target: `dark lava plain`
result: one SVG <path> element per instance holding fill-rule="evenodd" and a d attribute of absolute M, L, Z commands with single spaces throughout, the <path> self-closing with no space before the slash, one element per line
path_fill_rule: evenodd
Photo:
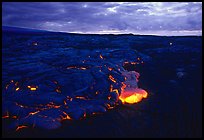
<path fill-rule="evenodd" d="M 106 111 L 106 112 L 86 117 L 82 119 L 73 121 L 67 120 L 63 121 L 62 127 L 52 130 L 48 130 L 36 127 L 32 128 L 26 128 L 15 131 L 11 131 L 6 129 L 12 120 L 6 118 L 2 118 L 2 137 L 7 138 L 11 137 L 26 138 L 41 138 L 55 138 L 84 137 L 97 137 L 128 138 L 132 137 L 159 138 L 163 137 L 172 138 L 181 138 L 202 137 L 202 57 L 202 37 L 191 36 L 181 37 L 142 36 L 129 34 L 125 35 L 87 35 L 45 32 L 11 28 L 5 27 L 2 34 L 2 94 L 4 94 L 4 90 L 7 83 L 12 79 L 19 79 L 29 77 L 34 79 L 43 76 L 53 77 L 47 71 L 43 71 L 44 75 L 38 75 L 38 71 L 43 62 L 50 65 L 63 56 L 66 51 L 70 49 L 76 49 L 85 51 L 88 50 L 94 51 L 98 49 L 105 50 L 113 50 L 117 49 L 122 50 L 136 50 L 138 55 L 147 57 L 151 59 L 135 65 L 129 64 L 124 65 L 124 69 L 129 71 L 134 70 L 140 73 L 139 86 L 144 89 L 149 93 L 147 98 L 136 104 L 121 104 L 116 106 L 112 109 Z M 38 68 L 32 58 L 38 56 L 49 61 L 40 61 Z M 53 54 L 53 59 L 45 59 L 48 54 Z M 28 67 L 21 68 L 22 65 L 18 67 L 18 63 L 24 63 Z M 80 54 L 75 53 L 71 54 L 80 56 Z"/>

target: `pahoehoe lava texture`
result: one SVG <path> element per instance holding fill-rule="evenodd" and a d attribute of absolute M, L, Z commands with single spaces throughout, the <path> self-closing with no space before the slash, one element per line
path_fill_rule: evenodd
<path fill-rule="evenodd" d="M 7 65 L 4 71 L 4 76 L 12 75 L 13 79 L 3 78 L 2 108 L 3 118 L 12 118 L 10 125 L 8 125 L 7 129 L 12 130 L 12 129 L 16 130 L 25 127 L 38 127 L 48 129 L 55 129 L 60 127 L 63 120 L 79 120 L 84 118 L 87 116 L 99 113 L 103 113 L 107 111 L 107 109 L 111 109 L 120 104 L 119 96 L 121 92 L 122 81 L 123 83 L 126 79 L 121 73 L 125 71 L 123 67 L 124 63 L 131 63 L 135 64 L 138 57 L 144 61 L 150 61 L 151 58 L 134 50 L 128 49 L 104 49 L 88 50 L 69 48 L 61 48 L 56 50 L 54 48 L 48 52 L 43 51 L 29 55 L 19 56 L 17 61 L 13 62 L 12 57 L 8 57 L 3 65 Z M 110 74 L 114 79 L 114 81 L 110 79 Z M 118 89 L 119 95 L 114 89 Z"/>

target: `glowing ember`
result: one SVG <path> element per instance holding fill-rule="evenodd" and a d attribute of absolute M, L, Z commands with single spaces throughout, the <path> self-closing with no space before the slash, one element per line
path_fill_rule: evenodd
<path fill-rule="evenodd" d="M 30 88 L 31 91 L 32 89 L 32 91 L 37 89 L 35 88 Z"/>
<path fill-rule="evenodd" d="M 18 117 L 16 116 L 12 116 L 12 118 L 16 119 Z"/>
<path fill-rule="evenodd" d="M 113 90 L 113 85 L 110 85 L 110 92 L 114 91 Z"/>
<path fill-rule="evenodd" d="M 22 125 L 20 126 L 18 126 L 16 130 L 17 132 L 19 129 L 26 128 L 29 126 Z"/>
<path fill-rule="evenodd" d="M 76 96 L 75 98 L 86 100 L 86 98 L 82 96 Z"/>
<path fill-rule="evenodd" d="M 72 69 L 77 67 L 72 66 L 69 66 L 69 67 L 66 68 L 68 69 Z"/>
<path fill-rule="evenodd" d="M 60 105 L 56 105 L 52 102 L 51 102 L 45 106 L 49 107 L 47 108 L 60 108 Z"/>
<path fill-rule="evenodd" d="M 108 98 L 109 101 L 111 98 L 111 96 L 106 97 Z"/>
<path fill-rule="evenodd" d="M 67 120 L 65 119 L 71 120 L 71 117 L 65 112 L 61 112 L 66 116 L 61 119 L 63 120 Z"/>
<path fill-rule="evenodd" d="M 135 62 L 131 62 L 132 65 L 138 64 Z"/>
<path fill-rule="evenodd" d="M 79 69 L 86 70 L 86 68 L 84 67 L 82 67 Z"/>
<path fill-rule="evenodd" d="M 34 115 L 40 112 L 38 111 L 34 112 L 29 113 L 29 115 Z"/>
<path fill-rule="evenodd" d="M 16 90 L 17 92 L 19 89 L 19 87 L 17 87 Z"/>
<path fill-rule="evenodd" d="M 9 118 L 9 112 L 7 111 L 5 116 L 1 117 L 4 118 Z"/>
<path fill-rule="evenodd" d="M 84 113 L 83 117 L 85 118 L 86 117 L 86 113 Z"/>
<path fill-rule="evenodd" d="M 119 96 L 119 92 L 118 89 L 114 89 L 113 91 L 117 93 Z"/>
<path fill-rule="evenodd" d="M 115 83 L 116 83 L 116 80 L 114 78 L 114 76 L 113 78 L 110 74 L 109 77 L 109 79 Z"/>
<path fill-rule="evenodd" d="M 27 86 L 31 91 L 33 91 L 37 90 L 38 86 L 35 87 Z"/>
<path fill-rule="evenodd" d="M 66 101 L 64 99 L 64 105 L 67 105 Z"/>
<path fill-rule="evenodd" d="M 100 55 L 100 58 L 103 59 L 103 57 L 104 56 Z"/>
<path fill-rule="evenodd" d="M 110 104 L 106 104 L 108 109 L 113 109 L 115 107 L 111 107 L 111 105 Z"/>
<path fill-rule="evenodd" d="M 111 71 L 114 69 L 109 67 L 108 66 L 108 70 Z"/>
<path fill-rule="evenodd" d="M 56 89 L 56 92 L 60 93 L 62 92 L 58 89 Z"/>
<path fill-rule="evenodd" d="M 9 116 L 7 115 L 5 116 L 1 117 L 3 118 L 9 118 Z"/>

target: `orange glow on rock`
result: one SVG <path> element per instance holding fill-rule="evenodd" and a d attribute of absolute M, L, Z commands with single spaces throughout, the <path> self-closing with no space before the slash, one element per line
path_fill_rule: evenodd
<path fill-rule="evenodd" d="M 107 109 L 112 109 L 115 108 L 110 106 L 112 105 L 108 104 L 105 104 L 107 105 Z"/>
<path fill-rule="evenodd" d="M 110 67 L 109 68 L 108 66 L 108 70 L 111 71 L 114 69 Z"/>
<path fill-rule="evenodd" d="M 108 98 L 109 101 L 111 98 L 111 96 L 106 97 Z"/>
<path fill-rule="evenodd" d="M 30 88 L 30 90 L 34 91 L 35 90 L 37 89 L 35 88 Z"/>
<path fill-rule="evenodd" d="M 100 58 L 103 59 L 103 57 L 100 53 Z"/>
<path fill-rule="evenodd" d="M 86 100 L 86 98 L 82 96 L 76 96 L 75 98 Z"/>
<path fill-rule="evenodd" d="M 19 87 L 17 87 L 16 90 L 17 92 L 19 89 Z"/>
<path fill-rule="evenodd" d="M 23 128 L 27 128 L 29 126 L 22 125 L 20 127 L 19 125 L 16 129 L 17 132 L 18 130 Z"/>
<path fill-rule="evenodd" d="M 66 101 L 64 99 L 64 105 L 67 105 Z"/>
<path fill-rule="evenodd" d="M 109 79 L 115 83 L 116 83 L 116 80 L 114 78 L 114 76 L 113 78 L 110 74 L 109 77 Z"/>
<path fill-rule="evenodd" d="M 1 117 L 3 118 L 9 118 L 9 116 L 7 115 L 5 116 Z"/>
<path fill-rule="evenodd" d="M 71 120 L 71 118 L 67 113 L 63 111 L 62 113 L 66 116 L 61 119 L 64 120 L 68 120 L 66 119 Z"/>
<path fill-rule="evenodd" d="M 34 112 L 30 112 L 29 115 L 34 115 L 40 112 L 41 111 L 38 111 Z"/>
<path fill-rule="evenodd" d="M 79 69 L 86 70 L 86 68 L 84 67 L 82 67 Z"/>
<path fill-rule="evenodd" d="M 33 91 L 37 90 L 38 86 L 34 86 L 36 87 L 32 86 L 33 87 L 29 86 L 26 86 L 32 91 Z"/>
<path fill-rule="evenodd" d="M 50 104 L 46 104 L 46 107 L 51 108 L 60 108 L 61 106 L 60 105 L 56 105 L 52 102 L 48 103 Z"/>
<path fill-rule="evenodd" d="M 85 118 L 86 117 L 86 113 L 84 113 L 83 117 Z"/>
<path fill-rule="evenodd" d="M 132 65 L 138 64 L 135 62 L 131 62 Z"/>
<path fill-rule="evenodd" d="M 58 93 L 60 93 L 62 92 L 58 89 L 56 89 L 57 94 Z"/>
<path fill-rule="evenodd" d="M 113 90 L 113 85 L 110 85 L 110 92 L 114 91 Z"/>
<path fill-rule="evenodd" d="M 77 67 L 74 66 L 71 66 L 67 67 L 67 69 L 72 69 Z"/>
<path fill-rule="evenodd" d="M 16 116 L 12 116 L 12 118 L 16 119 L 18 117 Z"/>

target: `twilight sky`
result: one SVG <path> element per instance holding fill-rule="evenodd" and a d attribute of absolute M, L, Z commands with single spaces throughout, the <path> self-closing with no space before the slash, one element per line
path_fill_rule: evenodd
<path fill-rule="evenodd" d="M 53 31 L 71 32 L 78 33 L 92 33 L 103 34 L 112 33 L 116 34 L 127 33 L 140 34 L 163 35 L 202 35 L 202 2 L 2 2 L 2 24 L 4 25 L 20 27 L 32 28 Z"/>

